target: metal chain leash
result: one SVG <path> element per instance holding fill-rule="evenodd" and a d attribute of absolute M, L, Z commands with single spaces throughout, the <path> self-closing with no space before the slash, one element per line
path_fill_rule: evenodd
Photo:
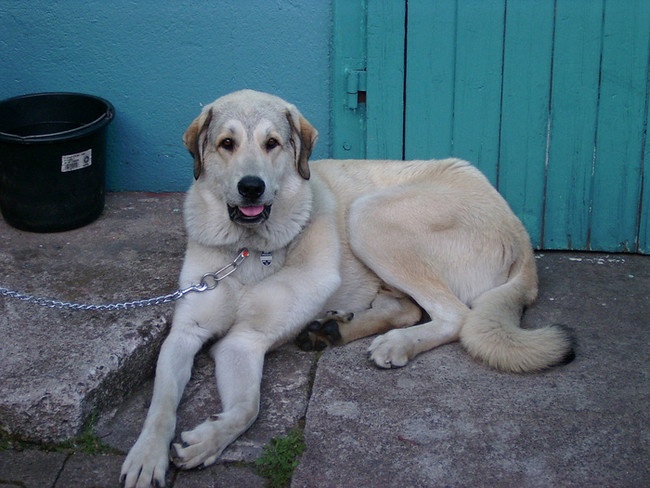
<path fill-rule="evenodd" d="M 154 306 L 178 300 L 188 293 L 193 292 L 203 292 L 216 288 L 219 282 L 234 273 L 241 264 L 249 255 L 248 249 L 242 249 L 234 260 L 230 263 L 216 271 L 204 274 L 199 283 L 171 293 L 151 298 L 126 302 L 96 305 L 61 301 L 43 298 L 21 293 L 4 287 L 0 287 L 0 295 L 46 307 L 67 310 L 112 311 L 124 310 Z"/>

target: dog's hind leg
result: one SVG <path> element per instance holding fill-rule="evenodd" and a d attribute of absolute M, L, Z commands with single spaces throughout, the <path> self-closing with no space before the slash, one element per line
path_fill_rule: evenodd
<path fill-rule="evenodd" d="M 442 283 L 438 282 L 434 289 L 424 293 L 414 287 L 410 289 L 410 294 L 431 317 L 431 321 L 415 326 L 390 330 L 386 333 L 377 337 L 371 344 L 368 350 L 370 357 L 378 367 L 387 368 L 404 366 L 418 354 L 444 344 L 458 340 L 460 330 L 466 315 L 469 309 L 456 298 Z M 404 289 L 408 289 L 410 284 L 404 283 Z"/>
<path fill-rule="evenodd" d="M 353 205 L 349 216 L 350 244 L 355 254 L 387 284 L 412 298 L 430 317 L 431 321 L 415 326 L 391 330 L 375 339 L 368 350 L 370 357 L 378 367 L 387 368 L 404 366 L 411 359 L 420 353 L 446 343 L 458 340 L 460 331 L 469 309 L 453 292 L 440 273 L 433 249 L 447 246 L 444 235 L 454 225 L 444 216 L 430 212 L 423 212 L 414 219 L 412 214 L 418 209 L 436 208 L 435 197 L 428 195 L 419 188 L 404 188 L 392 189 L 362 198 Z"/>
<path fill-rule="evenodd" d="M 333 311 L 327 312 L 325 316 L 308 324 L 296 339 L 296 343 L 302 350 L 322 350 L 328 346 L 341 345 L 365 337 L 376 334 L 383 333 L 392 329 L 411 326 L 420 320 L 422 313 L 421 308 L 407 296 L 394 290 L 383 287 L 379 292 L 368 309 L 358 312 Z"/>

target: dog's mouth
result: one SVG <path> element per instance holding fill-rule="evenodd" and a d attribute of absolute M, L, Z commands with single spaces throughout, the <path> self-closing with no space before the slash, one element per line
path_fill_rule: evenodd
<path fill-rule="evenodd" d="M 232 221 L 239 224 L 248 225 L 254 225 L 259 224 L 267 220 L 270 214 L 271 209 L 271 205 L 247 206 L 234 206 L 228 205 L 229 216 Z"/>

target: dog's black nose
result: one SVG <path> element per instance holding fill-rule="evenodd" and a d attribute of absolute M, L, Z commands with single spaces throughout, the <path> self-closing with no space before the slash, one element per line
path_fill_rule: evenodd
<path fill-rule="evenodd" d="M 249 201 L 253 201 L 260 197 L 264 193 L 265 189 L 265 185 L 264 181 L 260 178 L 256 176 L 252 176 L 244 176 L 238 183 L 238 190 L 241 195 Z"/>

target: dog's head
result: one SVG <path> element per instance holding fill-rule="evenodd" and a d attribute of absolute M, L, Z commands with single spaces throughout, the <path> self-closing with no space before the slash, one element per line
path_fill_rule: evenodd
<path fill-rule="evenodd" d="M 194 159 L 194 176 L 196 180 L 204 180 L 225 198 L 230 218 L 233 222 L 244 225 L 255 225 L 265 221 L 269 216 L 274 199 L 281 185 L 293 176 L 307 181 L 310 177 L 308 161 L 317 138 L 318 133 L 293 105 L 275 96 L 249 90 L 244 90 L 227 95 L 206 106 L 185 132 L 183 140 Z"/>

